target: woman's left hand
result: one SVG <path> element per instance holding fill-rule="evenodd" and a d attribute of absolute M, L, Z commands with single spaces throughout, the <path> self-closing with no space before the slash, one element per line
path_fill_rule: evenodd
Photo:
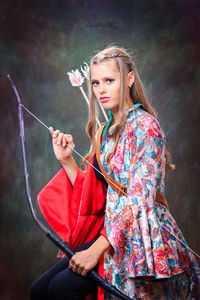
<path fill-rule="evenodd" d="M 90 250 L 90 248 L 87 249 L 79 252 L 77 252 L 74 254 L 69 263 L 69 268 L 70 268 L 76 273 L 83 276 L 86 276 L 88 272 L 89 271 L 95 266 L 96 266 L 100 258 L 99 255 L 98 255 Z"/>

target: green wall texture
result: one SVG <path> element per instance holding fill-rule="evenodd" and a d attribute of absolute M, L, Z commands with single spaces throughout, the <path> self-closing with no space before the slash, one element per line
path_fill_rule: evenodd
<path fill-rule="evenodd" d="M 189 244 L 196 252 L 200 252 L 199 228 L 200 224 L 199 185 L 199 107 L 199 62 L 200 36 L 199 19 L 200 10 L 199 1 L 183 0 L 150 1 L 146 0 L 101 1 L 89 0 L 67 0 L 19 1 L 4 0 L 0 1 L 0 37 L 0 116 L 1 130 L 0 136 L 1 180 L 0 199 L 1 245 L 0 298 L 4 300 L 29 300 L 29 288 L 32 281 L 56 261 L 57 249 L 44 236 L 33 221 L 28 207 L 23 170 L 22 154 L 19 135 L 16 100 L 6 76 L 9 72 L 18 89 L 24 105 L 40 118 L 45 123 L 73 135 L 77 151 L 84 155 L 88 149 L 89 141 L 84 130 L 87 119 L 87 108 L 79 89 L 71 86 L 66 72 L 76 68 L 89 59 L 95 52 L 111 43 L 115 43 L 126 48 L 133 53 L 138 70 L 152 104 L 158 113 L 160 123 L 166 134 L 168 148 L 176 165 L 176 171 L 167 174 L 166 183 L 166 194 L 171 211 L 183 232 Z M 51 141 L 48 131 L 24 111 L 26 141 L 28 156 L 28 165 L 33 198 L 35 202 L 36 195 L 60 167 L 52 152 Z M 81 160 L 75 156 L 79 164 Z"/>

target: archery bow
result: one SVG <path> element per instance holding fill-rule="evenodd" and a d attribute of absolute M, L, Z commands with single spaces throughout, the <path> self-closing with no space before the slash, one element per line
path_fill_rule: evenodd
<path fill-rule="evenodd" d="M 29 181 L 28 168 L 27 163 L 25 143 L 24 126 L 24 120 L 23 116 L 22 107 L 23 107 L 33 116 L 48 129 L 48 127 L 34 115 L 28 110 L 27 110 L 21 102 L 21 100 L 17 90 L 10 76 L 11 75 L 7 75 L 8 79 L 10 82 L 17 99 L 18 107 L 18 113 L 20 133 L 21 142 L 24 167 L 24 171 L 26 187 L 28 201 L 32 216 L 34 220 L 39 227 L 54 244 L 60 249 L 70 258 L 75 254 L 66 244 L 57 237 L 55 233 L 51 232 L 39 219 L 36 211 L 33 205 Z M 102 278 L 98 273 L 93 270 L 90 270 L 87 275 L 94 279 L 104 290 L 121 299 L 126 300 L 136 300 L 125 295 L 115 287 Z M 76 150 L 76 153 L 80 155 Z"/>

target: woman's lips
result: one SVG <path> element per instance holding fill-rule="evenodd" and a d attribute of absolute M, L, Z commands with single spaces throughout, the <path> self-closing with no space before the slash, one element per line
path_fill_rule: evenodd
<path fill-rule="evenodd" d="M 108 101 L 108 99 L 111 97 L 102 97 L 99 99 L 102 103 Z"/>

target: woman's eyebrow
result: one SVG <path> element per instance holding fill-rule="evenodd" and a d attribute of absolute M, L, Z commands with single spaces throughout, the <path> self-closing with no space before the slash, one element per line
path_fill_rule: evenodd
<path fill-rule="evenodd" d="M 102 78 L 100 78 L 104 80 L 109 79 L 113 79 L 114 77 L 115 76 L 108 75 L 106 76 L 105 76 Z M 92 79 L 91 77 L 91 81 L 100 81 L 97 79 Z"/>

